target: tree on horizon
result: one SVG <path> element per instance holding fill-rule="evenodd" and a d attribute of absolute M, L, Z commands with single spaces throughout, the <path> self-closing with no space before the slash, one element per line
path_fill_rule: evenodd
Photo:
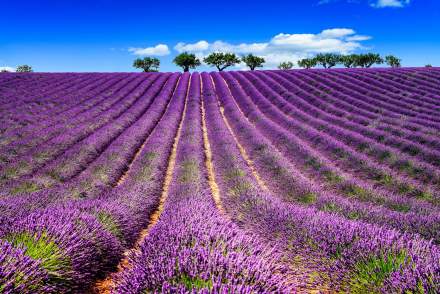
<path fill-rule="evenodd" d="M 175 57 L 173 61 L 177 66 L 182 67 L 184 72 L 189 72 L 190 69 L 193 69 L 201 65 L 201 63 L 199 59 L 194 54 L 186 52 L 183 52 Z"/>
<path fill-rule="evenodd" d="M 142 59 L 140 58 L 135 59 L 133 63 L 133 67 L 141 69 L 143 69 L 144 72 L 157 72 L 159 71 L 160 61 L 158 58 L 150 57 L 146 57 Z"/>

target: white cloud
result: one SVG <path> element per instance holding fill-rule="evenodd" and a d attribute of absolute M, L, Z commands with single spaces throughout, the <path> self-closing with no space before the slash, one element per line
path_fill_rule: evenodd
<path fill-rule="evenodd" d="M 167 45 L 163 44 L 159 44 L 153 47 L 141 48 L 129 48 L 128 51 L 133 53 L 135 55 L 146 56 L 144 55 L 161 56 L 169 55 L 170 51 Z"/>
<path fill-rule="evenodd" d="M 186 51 L 194 53 L 201 59 L 210 53 L 215 52 L 232 52 L 240 55 L 250 53 L 264 57 L 266 61 L 265 68 L 275 68 L 280 62 L 287 61 L 297 62 L 299 59 L 310 56 L 317 53 L 324 53 L 331 52 L 345 54 L 350 53 L 358 49 L 364 48 L 360 42 L 371 39 L 369 36 L 357 35 L 354 30 L 346 28 L 334 28 L 324 30 L 317 34 L 291 34 L 281 33 L 272 37 L 271 39 L 265 42 L 247 43 L 242 43 L 234 44 L 219 40 L 211 43 L 203 40 L 195 43 L 179 43 L 173 48 L 180 53 Z M 239 70 L 244 65 L 238 65 Z"/>
<path fill-rule="evenodd" d="M 0 66 L 0 71 L 5 70 L 6 70 L 10 72 L 15 72 L 16 70 L 15 68 L 7 66 Z"/>
<path fill-rule="evenodd" d="M 363 41 L 370 40 L 371 38 L 371 36 L 359 35 L 352 35 L 354 36 L 350 36 L 345 39 L 348 41 Z"/>
<path fill-rule="evenodd" d="M 178 43 L 174 48 L 174 49 L 180 53 L 187 51 L 190 52 L 196 52 L 206 50 L 209 48 L 209 43 L 206 41 L 202 40 L 200 41 L 192 44 L 188 44 L 181 42 Z"/>
<path fill-rule="evenodd" d="M 403 7 L 409 4 L 410 4 L 410 0 L 377 0 L 377 2 L 370 5 L 373 7 L 379 8 L 392 7 Z"/>
<path fill-rule="evenodd" d="M 355 32 L 354 30 L 345 28 L 336 28 L 332 29 L 327 29 L 322 31 L 320 35 L 325 38 L 339 38 L 344 37 L 349 35 L 353 35 Z"/>

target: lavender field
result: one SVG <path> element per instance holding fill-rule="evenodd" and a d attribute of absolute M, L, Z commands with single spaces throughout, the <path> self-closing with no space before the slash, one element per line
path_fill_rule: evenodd
<path fill-rule="evenodd" d="M 1 73 L 0 81 L 0 293 L 340 293 L 440 293 L 440 68 L 361 68 L 193 73 Z"/>

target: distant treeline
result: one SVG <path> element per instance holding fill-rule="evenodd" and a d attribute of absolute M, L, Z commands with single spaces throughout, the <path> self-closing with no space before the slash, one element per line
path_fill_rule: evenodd
<path fill-rule="evenodd" d="M 342 65 L 348 68 L 353 68 L 357 67 L 368 68 L 375 64 L 381 64 L 385 63 L 390 66 L 395 68 L 401 66 L 401 59 L 397 58 L 398 57 L 392 55 L 388 55 L 383 58 L 379 54 L 375 53 L 359 54 L 353 54 L 345 55 L 330 53 L 324 54 L 319 54 L 312 58 L 308 58 L 302 59 L 298 61 L 298 66 L 304 68 L 310 68 L 318 66 L 321 66 L 325 68 L 331 68 L 337 65 Z"/>
<path fill-rule="evenodd" d="M 299 60 L 297 64 L 299 67 L 308 69 L 319 66 L 326 68 L 331 68 L 338 65 L 342 65 L 348 68 L 352 68 L 359 67 L 368 68 L 375 64 L 381 64 L 385 63 L 390 66 L 395 68 L 401 66 L 401 59 L 393 55 L 388 55 L 382 58 L 378 53 L 355 54 L 346 55 L 331 53 L 322 53 L 312 57 Z M 254 70 L 259 67 L 263 66 L 265 62 L 264 58 L 250 54 L 240 57 L 233 53 L 228 53 L 216 52 L 209 55 L 203 59 L 205 64 L 215 67 L 220 71 L 243 62 L 250 70 Z M 201 60 L 194 54 L 185 52 L 176 56 L 173 61 L 177 66 L 182 67 L 184 73 L 201 65 Z M 145 72 L 155 72 L 159 70 L 160 62 L 159 58 L 149 57 L 142 58 L 144 59 L 139 58 L 134 61 L 133 66 L 141 69 Z M 289 61 L 279 63 L 278 68 L 284 70 L 292 69 L 295 64 Z"/>

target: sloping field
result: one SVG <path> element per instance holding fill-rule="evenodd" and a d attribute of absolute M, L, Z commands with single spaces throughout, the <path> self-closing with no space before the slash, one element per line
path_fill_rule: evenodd
<path fill-rule="evenodd" d="M 195 73 L 168 73 L 0 74 L 0 293 L 98 293 L 201 292 L 260 293 L 264 292 L 439 293 L 440 285 L 440 68 L 405 68 L 401 69 L 352 69 Z"/>

